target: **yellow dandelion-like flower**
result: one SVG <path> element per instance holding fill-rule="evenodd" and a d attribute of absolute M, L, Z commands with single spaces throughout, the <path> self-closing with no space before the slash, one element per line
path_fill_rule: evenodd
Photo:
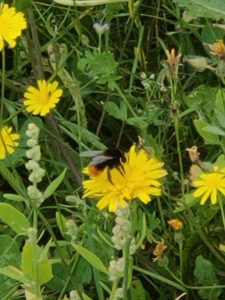
<path fill-rule="evenodd" d="M 116 211 L 118 207 L 124 207 L 127 203 L 127 201 L 137 198 L 146 204 L 151 201 L 151 196 L 161 196 L 161 184 L 159 180 L 167 174 L 166 170 L 163 169 L 163 163 L 157 159 L 148 155 L 148 153 L 142 148 L 138 150 L 134 144 L 127 154 L 125 153 L 126 162 L 121 162 L 121 166 L 117 168 L 111 168 L 106 167 L 99 175 L 91 177 L 90 179 L 83 182 L 84 191 L 84 197 L 92 196 L 100 199 L 98 200 L 97 207 L 101 210 L 107 207 L 112 212 Z M 87 168 L 85 168 L 85 172 L 87 172 Z"/>
<path fill-rule="evenodd" d="M 25 18 L 23 13 L 21 12 L 16 12 L 15 8 L 13 7 L 9 7 L 9 5 L 7 4 L 0 4 L 0 51 L 3 49 L 4 45 L 4 41 L 8 43 L 11 48 L 15 47 L 16 43 L 16 39 L 22 34 L 22 30 L 26 28 L 27 26 Z"/>
<path fill-rule="evenodd" d="M 213 205 L 217 203 L 218 194 L 220 193 L 224 195 L 225 197 L 225 174 L 224 170 L 219 170 L 219 168 L 215 166 L 214 167 L 214 171 L 209 173 L 203 173 L 200 175 L 200 179 L 194 180 L 193 182 L 193 186 L 197 188 L 195 192 L 193 194 L 195 198 L 201 197 L 200 204 L 203 205 L 207 200 L 210 196 L 211 204 Z"/>
<path fill-rule="evenodd" d="M 18 143 L 20 136 L 18 133 L 14 133 L 12 132 L 12 128 L 13 127 L 5 126 L 0 129 L 0 159 L 4 159 L 7 155 L 13 153 L 16 146 L 18 146 L 19 142 Z"/>
<path fill-rule="evenodd" d="M 34 115 L 38 115 L 43 116 L 47 115 L 50 111 L 52 109 L 53 109 L 60 100 L 60 98 L 63 92 L 62 89 L 58 89 L 58 82 L 56 81 L 52 82 L 54 83 L 49 83 L 44 80 L 38 80 L 37 82 L 38 88 L 31 86 L 28 87 L 27 90 L 24 95 L 25 100 L 23 102 L 25 106 L 27 111 L 32 113 Z"/>

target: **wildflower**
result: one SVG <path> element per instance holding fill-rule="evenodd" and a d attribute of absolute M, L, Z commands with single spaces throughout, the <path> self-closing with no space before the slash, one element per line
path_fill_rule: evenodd
<path fill-rule="evenodd" d="M 0 159 L 4 159 L 7 155 L 13 153 L 16 146 L 18 146 L 19 142 L 18 143 L 20 136 L 18 133 L 14 133 L 12 132 L 13 128 L 8 126 L 3 126 L 5 127 L 0 128 Z"/>
<path fill-rule="evenodd" d="M 211 204 L 213 205 L 217 203 L 218 193 L 222 193 L 225 197 L 225 169 L 219 170 L 219 168 L 215 166 L 212 172 L 205 172 L 200 175 L 200 179 L 197 179 L 193 181 L 193 186 L 197 188 L 195 192 L 193 194 L 195 198 L 201 197 L 200 204 L 203 205 L 207 200 L 210 196 Z"/>
<path fill-rule="evenodd" d="M 48 83 L 44 80 L 38 80 L 37 82 L 38 88 L 31 86 L 28 87 L 27 90 L 24 95 L 25 98 L 24 103 L 25 106 L 27 111 L 32 113 L 34 115 L 38 115 L 43 116 L 47 115 L 50 111 L 50 110 L 54 108 L 59 101 L 61 96 L 63 92 L 62 89 L 58 89 L 58 83 L 59 82 L 55 81 L 52 83 Z"/>
<path fill-rule="evenodd" d="M 106 167 L 98 176 L 94 176 L 89 179 L 84 181 L 83 184 L 85 190 L 84 197 L 93 196 L 101 199 L 97 202 L 97 207 L 101 210 L 108 206 L 110 212 L 115 212 L 118 207 L 125 207 L 128 201 L 137 198 L 141 200 L 145 204 L 151 201 L 151 196 L 161 196 L 161 184 L 159 180 L 167 174 L 166 170 L 163 169 L 163 163 L 154 157 L 150 156 L 143 148 L 138 149 L 134 144 L 129 151 L 130 152 L 125 153 L 126 162 L 121 162 L 121 166 L 117 168 L 112 168 Z M 87 167 L 84 172 L 88 172 Z"/>
<path fill-rule="evenodd" d="M 101 35 L 102 34 L 110 29 L 110 25 L 107 23 L 101 24 L 96 22 L 96 23 L 93 24 L 93 27 L 97 33 L 97 34 Z"/>
<path fill-rule="evenodd" d="M 175 49 L 173 48 L 172 47 L 171 51 L 167 50 L 164 52 L 166 52 L 167 60 L 166 60 L 168 67 L 168 74 L 171 78 L 172 76 L 172 75 L 176 73 L 176 71 L 178 68 L 180 62 L 181 56 L 181 54 L 176 55 Z"/>
<path fill-rule="evenodd" d="M 11 48 L 15 47 L 16 43 L 16 41 L 15 41 L 17 37 L 21 36 L 22 32 L 22 30 L 26 28 L 27 26 L 26 21 L 22 12 L 16 12 L 15 8 L 14 7 L 10 7 L 8 6 L 10 5 L 1 3 L 0 6 L 0 52 L 4 47 L 4 43 L 7 42 Z"/>
<path fill-rule="evenodd" d="M 153 253 L 155 257 L 153 260 L 154 262 L 162 259 L 162 257 L 164 250 L 168 247 L 164 244 L 164 240 L 162 238 L 162 241 L 158 242 L 156 242 L 156 246 L 153 252 Z"/>
<path fill-rule="evenodd" d="M 167 222 L 175 231 L 178 231 L 182 230 L 183 226 L 183 223 L 178 219 L 172 219 Z"/>
<path fill-rule="evenodd" d="M 225 47 L 224 43 L 222 39 L 219 39 L 218 41 L 213 44 L 206 44 L 210 51 L 210 55 L 211 54 L 215 56 L 218 56 L 218 58 L 223 59 L 225 58 Z"/>

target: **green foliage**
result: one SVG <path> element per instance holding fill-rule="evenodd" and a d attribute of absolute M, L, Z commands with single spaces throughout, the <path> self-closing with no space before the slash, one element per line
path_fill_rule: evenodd
<path fill-rule="evenodd" d="M 29 227 L 30 227 L 29 222 L 25 215 L 23 214 L 11 205 L 6 203 L 0 203 L 0 219 L 10 227 L 18 234 L 26 234 Z"/>
<path fill-rule="evenodd" d="M 3 268 L 9 265 L 14 265 L 18 267 L 20 263 L 21 257 L 18 244 L 10 237 L 5 235 L 1 235 L 0 238 L 0 269 L 5 269 Z M 0 278 L 0 299 L 4 299 L 5 295 L 14 287 L 15 283 L 16 282 L 12 280 L 8 277 L 4 276 L 4 273 L 1 273 Z"/>
<path fill-rule="evenodd" d="M 33 282 L 34 282 L 39 285 L 42 285 L 48 282 L 52 277 L 52 271 L 51 264 L 48 258 L 46 253 L 45 248 L 42 249 L 37 245 L 31 242 L 27 241 L 23 248 L 22 255 L 22 261 L 21 268 L 24 275 L 28 280 L 29 278 L 29 289 L 33 290 L 32 289 Z"/>
<path fill-rule="evenodd" d="M 198 291 L 199 295 L 202 299 L 218 299 L 222 292 L 222 288 L 212 287 L 219 284 L 219 282 L 216 275 L 217 271 L 215 267 L 210 261 L 206 259 L 201 255 L 199 255 L 196 259 L 195 265 L 195 269 L 194 274 L 199 284 L 203 286 L 210 286 L 211 288 L 207 289 L 203 289 Z"/>
<path fill-rule="evenodd" d="M 225 5 L 223 0 L 207 0 L 209 1 L 203 0 L 176 0 L 177 3 L 181 6 L 186 8 L 188 12 L 191 16 L 199 17 L 217 19 L 221 19 L 219 18 L 225 19 L 225 12 L 224 14 L 225 9 Z"/>
<path fill-rule="evenodd" d="M 96 81 L 96 83 L 101 84 L 108 84 L 108 87 L 110 90 L 114 90 L 115 81 L 119 80 L 120 78 L 117 74 L 117 64 L 111 52 L 101 52 L 103 53 L 86 51 L 84 57 L 79 60 L 78 67 L 89 76 L 92 80 Z"/>

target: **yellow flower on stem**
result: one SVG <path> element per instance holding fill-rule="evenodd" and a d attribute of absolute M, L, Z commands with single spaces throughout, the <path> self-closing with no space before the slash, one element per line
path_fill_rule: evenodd
<path fill-rule="evenodd" d="M 167 174 L 166 170 L 163 169 L 163 163 L 154 157 L 152 157 L 142 148 L 138 149 L 134 144 L 125 155 L 126 161 L 121 163 L 121 165 L 117 168 L 111 168 L 106 167 L 98 176 L 94 176 L 83 182 L 84 191 L 84 197 L 92 196 L 100 199 L 97 204 L 97 207 L 101 210 L 108 206 L 109 212 L 115 212 L 118 207 L 125 207 L 128 201 L 137 198 L 141 201 L 146 204 L 151 201 L 152 196 L 161 196 L 161 184 L 159 180 Z M 86 167 L 85 172 L 88 172 Z"/>
<path fill-rule="evenodd" d="M 195 192 L 193 194 L 195 198 L 201 197 L 200 204 L 203 205 L 207 200 L 210 196 L 211 204 L 213 205 L 217 203 L 217 201 L 219 194 L 221 194 L 225 196 L 225 173 L 223 168 L 223 170 L 219 170 L 219 168 L 215 166 L 213 172 L 205 173 L 200 174 L 200 179 L 194 180 L 193 182 L 193 186 L 197 188 Z"/>
<path fill-rule="evenodd" d="M 13 127 L 5 126 L 0 129 L 0 159 L 4 159 L 7 155 L 13 153 L 16 146 L 18 146 L 19 142 L 18 143 L 20 136 L 18 133 L 14 133 L 12 132 L 12 128 Z"/>
<path fill-rule="evenodd" d="M 13 7 L 9 7 L 9 5 L 7 4 L 0 4 L 0 52 L 4 47 L 4 42 L 7 42 L 11 48 L 15 47 L 16 43 L 16 39 L 22 34 L 22 30 L 26 28 L 27 26 L 25 18 L 23 13 L 21 12 L 16 12 L 15 8 Z"/>
<path fill-rule="evenodd" d="M 44 80 L 38 80 L 37 82 L 38 88 L 31 86 L 28 87 L 27 90 L 24 95 L 25 100 L 23 102 L 25 106 L 27 111 L 32 113 L 34 115 L 38 115 L 43 116 L 47 115 L 50 111 L 52 109 L 53 109 L 60 100 L 60 98 L 63 92 L 62 89 L 58 89 L 58 82 L 56 81 L 52 82 L 54 83 L 49 83 Z"/>

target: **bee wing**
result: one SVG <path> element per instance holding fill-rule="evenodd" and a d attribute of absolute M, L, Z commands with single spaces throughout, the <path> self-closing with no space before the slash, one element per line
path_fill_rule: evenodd
<path fill-rule="evenodd" d="M 113 159 L 113 157 L 111 156 L 100 155 L 93 157 L 93 159 L 91 160 L 91 164 L 96 165 L 103 163 L 109 160 Z"/>
<path fill-rule="evenodd" d="M 90 150 L 88 151 L 84 151 L 80 153 L 80 157 L 93 157 L 98 156 L 104 153 L 102 152 L 104 151 L 97 151 L 99 150 L 93 151 L 94 150 Z"/>

